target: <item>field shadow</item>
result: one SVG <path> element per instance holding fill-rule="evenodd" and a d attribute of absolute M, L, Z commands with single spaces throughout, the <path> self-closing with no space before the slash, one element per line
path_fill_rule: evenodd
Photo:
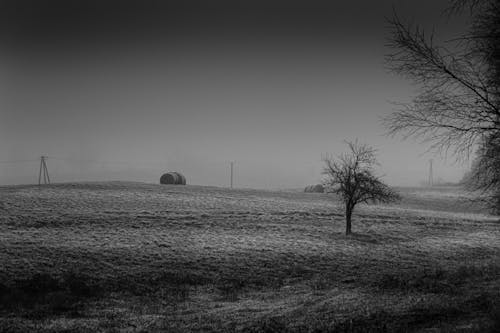
<path fill-rule="evenodd" d="M 60 277 L 55 277 L 46 273 L 37 273 L 30 277 L 16 281 L 9 285 L 0 284 L 0 312 L 7 313 L 18 313 L 25 317 L 32 318 L 44 318 L 64 314 L 71 317 L 77 317 L 81 315 L 81 310 L 85 301 L 91 298 L 99 296 L 103 290 L 100 287 L 92 283 L 86 276 L 73 272 L 69 272 Z"/>
<path fill-rule="evenodd" d="M 381 241 L 381 236 L 376 234 L 364 233 L 354 232 L 349 235 L 344 235 L 344 239 L 352 240 L 363 243 L 375 244 L 379 244 Z"/>

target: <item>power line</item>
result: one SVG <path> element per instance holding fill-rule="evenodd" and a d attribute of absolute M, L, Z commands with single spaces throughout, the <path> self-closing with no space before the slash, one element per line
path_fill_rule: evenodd
<path fill-rule="evenodd" d="M 86 164 L 87 167 L 100 166 L 107 169 L 109 168 L 115 169 L 120 168 L 144 170 L 157 171 L 163 169 L 158 161 L 141 161 L 138 163 L 122 161 L 98 160 L 91 159 L 67 158 L 64 157 L 43 155 L 36 159 L 8 160 L 0 161 L 0 165 L 6 168 L 17 167 L 17 165 L 24 163 L 34 163 L 39 162 L 38 185 L 48 184 L 52 183 L 50 177 L 48 170 L 48 165 L 47 160 L 68 162 L 70 164 L 77 164 L 81 166 Z M 55 163 L 56 167 L 60 163 Z"/>
<path fill-rule="evenodd" d="M 98 160 L 85 159 L 65 158 L 49 156 L 45 157 L 54 160 L 63 161 L 73 163 L 85 163 L 103 165 L 119 165 L 138 168 L 147 168 L 153 170 L 163 169 L 160 167 L 153 167 L 150 165 L 157 165 L 162 164 L 157 161 L 141 161 L 140 163 L 136 163 L 128 161 L 120 161 Z"/>
<path fill-rule="evenodd" d="M 162 164 L 157 161 L 142 161 L 138 163 L 127 161 L 121 161 L 99 160 L 88 159 L 68 158 L 64 158 L 55 156 L 51 156 L 43 155 L 45 161 L 52 160 L 63 161 L 73 163 L 86 163 L 112 165 L 122 165 L 132 167 L 145 167 L 152 168 L 151 165 L 157 165 Z M 36 162 L 40 161 L 40 157 L 36 159 L 18 160 L 12 160 L 0 161 L 0 164 L 14 164 L 21 163 Z M 161 169 L 161 167 L 154 167 L 154 169 Z"/>
<path fill-rule="evenodd" d="M 20 163 L 35 162 L 39 160 L 40 159 L 33 159 L 29 160 L 20 160 L 4 161 L 0 161 L 0 164 L 16 164 Z"/>
<path fill-rule="evenodd" d="M 49 158 L 55 160 L 70 162 L 79 163 L 85 163 L 104 164 L 125 164 L 129 165 L 130 163 L 129 162 L 119 161 L 114 161 L 94 160 L 84 159 L 66 158 L 54 157 L 50 156 L 46 156 L 46 158 Z"/>
<path fill-rule="evenodd" d="M 48 165 L 47 161 L 49 160 L 53 161 L 56 167 L 56 173 L 61 163 L 55 163 L 59 161 L 68 163 L 68 165 L 77 164 L 81 167 L 92 168 L 101 166 L 101 168 L 112 169 L 131 169 L 156 171 L 163 170 L 162 163 L 157 161 L 139 161 L 136 163 L 132 161 L 114 161 L 108 160 L 86 159 L 67 157 L 43 155 L 36 159 L 12 160 L 6 160 L 0 161 L 0 164 L 10 168 L 9 163 L 13 168 L 16 164 L 27 163 L 39 163 L 38 182 L 39 185 L 50 184 L 51 182 L 50 176 L 48 170 Z M 233 175 L 231 175 L 231 188 L 233 185 Z M 234 173 L 232 169 L 230 173 Z"/>

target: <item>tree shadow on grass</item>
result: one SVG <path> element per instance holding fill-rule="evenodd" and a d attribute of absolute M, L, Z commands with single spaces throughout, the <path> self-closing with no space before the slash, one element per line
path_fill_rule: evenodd
<path fill-rule="evenodd" d="M 352 232 L 351 234 L 347 235 L 343 232 L 333 232 L 329 235 L 331 235 L 332 240 L 357 241 L 356 242 L 372 244 L 377 244 L 381 243 L 384 238 L 385 240 L 385 237 L 383 237 L 377 234 L 372 234 L 356 232 Z"/>
<path fill-rule="evenodd" d="M 381 244 L 396 243 L 407 240 L 404 235 L 400 235 L 400 236 L 392 234 L 383 234 L 376 232 L 370 231 L 365 232 L 353 232 L 347 236 L 345 233 L 337 232 L 332 234 L 335 239 L 351 241 L 368 244 Z"/>

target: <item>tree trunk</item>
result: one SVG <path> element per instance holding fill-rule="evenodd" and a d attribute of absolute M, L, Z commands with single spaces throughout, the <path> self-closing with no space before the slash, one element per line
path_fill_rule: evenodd
<path fill-rule="evenodd" d="M 351 229 L 351 225 L 352 209 L 348 204 L 346 207 L 346 236 L 350 235 L 352 231 Z"/>

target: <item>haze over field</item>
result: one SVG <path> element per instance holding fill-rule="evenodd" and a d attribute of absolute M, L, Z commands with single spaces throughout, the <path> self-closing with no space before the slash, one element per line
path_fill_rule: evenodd
<path fill-rule="evenodd" d="M 163 170 L 183 171 L 191 184 L 227 186 L 229 161 L 236 161 L 236 187 L 291 188 L 319 182 L 322 153 L 338 153 L 344 149 L 343 140 L 357 138 L 380 149 L 379 156 L 386 182 L 395 185 L 414 185 L 427 178 L 428 160 L 434 158 L 434 177 L 450 181 L 458 181 L 467 166 L 444 161 L 437 156 L 424 154 L 426 147 L 410 141 L 406 142 L 384 137 L 379 118 L 392 111 L 390 100 L 409 101 L 415 89 L 406 80 L 387 73 L 384 64 L 386 30 L 385 17 L 390 15 L 392 3 L 405 16 L 419 22 L 437 22 L 448 1 L 309 1 L 305 2 L 261 1 L 237 4 L 217 0 L 209 5 L 195 0 L 185 4 L 156 4 L 152 2 L 108 2 L 93 12 L 91 2 L 73 3 L 76 9 L 61 1 L 35 2 L 18 13 L 8 9 L 17 5 L 2 1 L 2 28 L 0 58 L 0 161 L 33 161 L 0 164 L 0 184 L 35 183 L 38 169 L 36 158 L 43 154 L 49 156 L 48 167 L 54 181 L 99 180 L 113 179 L 157 182 Z M 442 21 L 443 38 L 454 36 L 466 26 L 460 17 Z"/>

